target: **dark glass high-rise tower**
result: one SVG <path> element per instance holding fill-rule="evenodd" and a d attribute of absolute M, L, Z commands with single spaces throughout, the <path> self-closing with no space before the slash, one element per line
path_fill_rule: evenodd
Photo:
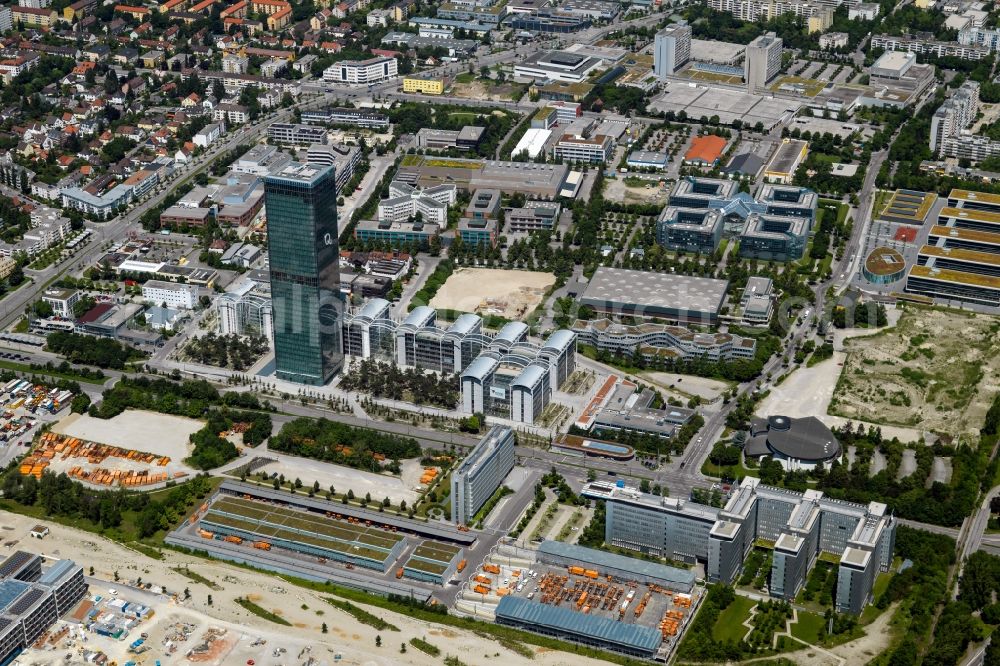
<path fill-rule="evenodd" d="M 294 163 L 265 178 L 265 189 L 276 368 L 277 378 L 304 384 L 319 385 L 327 383 L 343 365 L 341 333 L 343 302 L 340 295 L 339 262 L 335 177 L 334 167 Z"/>

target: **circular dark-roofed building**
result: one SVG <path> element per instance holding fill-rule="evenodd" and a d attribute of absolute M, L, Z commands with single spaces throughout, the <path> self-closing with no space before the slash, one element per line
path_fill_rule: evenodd
<path fill-rule="evenodd" d="M 770 456 L 781 463 L 785 469 L 810 469 L 820 463 L 831 461 L 841 455 L 841 446 L 829 428 L 815 417 L 794 418 L 778 415 L 774 415 L 765 419 L 761 418 L 752 419 L 749 435 L 744 445 L 744 456 L 750 458 L 759 458 Z"/>

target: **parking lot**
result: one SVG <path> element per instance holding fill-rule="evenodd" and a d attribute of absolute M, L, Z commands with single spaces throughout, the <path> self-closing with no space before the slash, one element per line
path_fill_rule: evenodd
<path fill-rule="evenodd" d="M 729 124 L 738 118 L 745 125 L 753 125 L 760 121 L 766 128 L 771 128 L 784 118 L 792 118 L 801 106 L 800 102 L 794 100 L 774 97 L 768 98 L 740 90 L 702 84 L 693 85 L 685 83 L 671 82 L 664 85 L 662 94 L 654 98 L 650 103 L 649 107 L 662 111 L 685 112 L 689 118 L 696 118 L 718 116 L 720 123 Z"/>

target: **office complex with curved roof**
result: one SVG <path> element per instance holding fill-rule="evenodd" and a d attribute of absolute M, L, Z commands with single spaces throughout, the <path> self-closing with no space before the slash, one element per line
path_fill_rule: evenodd
<path fill-rule="evenodd" d="M 758 458 L 770 455 L 787 469 L 808 469 L 819 463 L 827 462 L 838 458 L 841 453 L 841 446 L 829 428 L 816 417 L 793 418 L 776 415 L 765 419 L 755 418 L 751 421 L 750 435 L 744 446 L 744 456 Z"/>

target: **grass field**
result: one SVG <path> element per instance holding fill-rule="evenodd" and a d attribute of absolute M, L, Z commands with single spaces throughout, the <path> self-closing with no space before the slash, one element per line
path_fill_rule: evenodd
<path fill-rule="evenodd" d="M 993 379 L 1000 371 L 1000 319 L 980 314 L 976 315 L 935 308 L 908 306 L 895 328 L 884 329 L 875 335 L 848 339 L 845 344 L 848 353 L 829 408 L 829 414 L 881 424 L 899 425 L 952 434 L 975 433 L 985 417 L 994 390 Z"/>
<path fill-rule="evenodd" d="M 797 614 L 797 622 L 791 625 L 791 634 L 795 637 L 812 644 L 819 642 L 825 621 L 823 617 L 815 613 L 799 611 Z"/>
<path fill-rule="evenodd" d="M 878 219 L 888 205 L 894 193 L 894 192 L 886 190 L 877 190 L 874 201 L 872 211 L 872 219 Z"/>
<path fill-rule="evenodd" d="M 736 596 L 733 602 L 724 610 L 720 613 L 712 632 L 714 638 L 719 641 L 741 641 L 748 631 L 741 623 L 749 617 L 750 611 L 756 602 L 745 597 Z"/>
<path fill-rule="evenodd" d="M 471 73 L 465 72 L 460 74 L 455 77 L 455 82 L 461 84 L 466 84 L 470 83 L 475 80 L 475 75 Z"/>

